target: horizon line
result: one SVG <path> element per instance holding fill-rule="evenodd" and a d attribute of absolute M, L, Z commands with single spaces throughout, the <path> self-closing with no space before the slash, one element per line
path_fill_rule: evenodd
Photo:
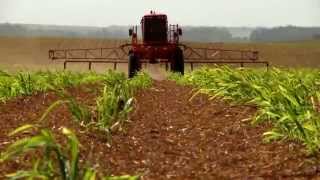
<path fill-rule="evenodd" d="M 320 28 L 320 26 L 305 26 L 289 24 L 285 24 L 287 25 L 268 26 L 264 25 L 254 26 L 247 25 L 249 26 L 236 26 L 218 25 L 179 25 L 182 27 L 213 27 L 232 28 L 269 28 L 288 27 L 293 27 L 312 28 Z M 0 20 L 0 24 L 4 24 L 21 25 L 29 25 L 48 26 L 58 26 L 77 27 L 98 28 L 115 27 L 127 27 L 136 26 L 134 25 L 129 25 L 113 24 L 105 26 L 101 26 L 83 25 L 79 25 L 61 24 L 48 24 L 34 23 L 30 23 L 12 22 L 1 22 Z"/>

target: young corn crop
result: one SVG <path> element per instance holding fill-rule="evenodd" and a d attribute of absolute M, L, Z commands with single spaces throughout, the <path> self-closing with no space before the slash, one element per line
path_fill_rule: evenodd
<path fill-rule="evenodd" d="M 320 71 L 309 69 L 280 69 L 274 68 L 268 71 L 260 69 L 236 69 L 225 66 L 217 68 L 203 68 L 187 74 L 183 77 L 176 74 L 172 74 L 169 79 L 175 80 L 179 83 L 193 85 L 199 89 L 197 93 L 207 93 L 213 98 L 218 97 L 238 103 L 245 103 L 254 104 L 259 107 L 259 111 L 253 119 L 252 123 L 261 123 L 267 121 L 272 122 L 273 129 L 263 134 L 265 141 L 269 141 L 283 139 L 297 140 L 303 143 L 311 153 L 319 152 L 320 146 L 320 116 L 319 112 L 320 92 Z"/>
<path fill-rule="evenodd" d="M 79 83 L 69 83 L 69 79 L 63 75 L 64 78 L 60 78 L 58 79 L 68 83 L 56 83 L 59 84 L 63 84 L 63 86 L 57 88 L 53 88 L 58 95 L 62 98 L 51 105 L 48 109 L 50 110 L 57 105 L 66 104 L 73 117 L 73 119 L 85 126 L 95 129 L 101 130 L 108 133 L 108 134 L 112 131 L 121 128 L 122 125 L 127 118 L 128 113 L 132 110 L 133 96 L 138 89 L 150 87 L 152 81 L 151 77 L 145 73 L 142 72 L 137 74 L 133 79 L 127 79 L 125 73 L 120 73 L 113 71 L 109 71 L 102 75 L 96 75 L 96 74 L 89 76 L 91 78 L 87 78 L 84 77 L 78 78 Z M 96 107 L 89 107 L 79 102 L 73 97 L 68 94 L 63 88 L 68 85 L 72 85 L 87 82 L 86 79 L 90 82 L 94 81 L 98 81 L 103 84 L 103 89 L 100 96 L 96 100 Z"/>
<path fill-rule="evenodd" d="M 11 159 L 18 158 L 24 154 L 30 152 L 37 151 L 37 153 L 32 153 L 34 161 L 32 163 L 32 168 L 29 170 L 20 170 L 6 175 L 8 179 L 47 179 L 76 180 L 80 179 L 85 180 L 106 179 L 123 180 L 135 180 L 139 179 L 139 176 L 119 176 L 105 177 L 92 168 L 88 167 L 81 167 L 79 162 L 80 148 L 79 142 L 75 134 L 70 130 L 62 127 L 61 132 L 66 137 L 66 144 L 62 144 L 58 143 L 54 135 L 50 130 L 34 125 L 25 125 L 18 128 L 11 133 L 10 132 L 10 137 L 18 134 L 22 134 L 26 132 L 35 132 L 36 135 L 18 140 L 10 145 L 1 155 L 0 163 Z M 39 156 L 39 152 L 41 152 L 41 156 Z"/>
<path fill-rule="evenodd" d="M 60 74 L 53 74 L 49 72 L 33 74 L 19 74 L 18 84 L 17 87 L 21 89 L 23 93 L 19 93 L 14 95 L 30 95 L 36 90 L 44 91 L 50 89 L 55 90 L 61 99 L 53 103 L 44 113 L 40 118 L 38 122 L 44 122 L 50 112 L 57 107 L 63 104 L 67 106 L 76 121 L 99 130 L 110 132 L 116 128 L 120 128 L 129 113 L 132 109 L 133 94 L 140 88 L 145 88 L 150 86 L 152 82 L 151 77 L 144 73 L 140 73 L 132 79 L 127 79 L 123 73 L 118 73 L 111 71 L 102 75 L 91 74 L 87 75 L 81 74 L 74 74 L 67 72 L 63 72 Z M 20 170 L 10 174 L 6 177 L 13 179 L 54 179 L 73 180 L 77 179 L 90 180 L 98 179 L 127 180 L 132 180 L 139 179 L 139 176 L 122 176 L 104 177 L 94 169 L 80 167 L 79 160 L 80 147 L 79 142 L 75 134 L 67 128 L 62 128 L 62 134 L 65 135 L 67 144 L 62 145 L 57 142 L 52 132 L 41 125 L 25 125 L 11 132 L 10 136 L 18 134 L 22 134 L 29 131 L 35 131 L 37 135 L 18 140 L 9 146 L 1 155 L 0 162 L 19 157 L 25 153 L 36 150 L 42 150 L 42 156 L 37 158 L 32 164 L 33 168 L 30 170 Z M 97 100 L 95 112 L 97 113 L 97 119 L 93 119 L 93 112 L 87 107 L 65 92 L 64 87 L 70 86 L 93 81 L 99 81 L 103 83 L 104 88 Z M 15 81 L 15 78 L 8 74 L 2 73 L 2 77 L 13 78 L 10 80 Z M 7 98 L 15 96 L 4 96 Z M 41 86 L 43 89 L 36 88 Z"/>
<path fill-rule="evenodd" d="M 53 72 L 49 71 L 43 72 L 42 71 L 30 73 L 28 72 L 20 72 L 12 74 L 8 73 L 4 71 L 0 71 L 0 101 L 4 102 L 5 101 L 13 97 L 21 96 L 26 95 L 32 95 L 34 92 L 61 89 L 66 87 L 75 86 L 84 83 L 96 82 L 102 80 L 104 75 L 102 74 L 97 74 L 92 72 L 88 73 L 74 73 L 67 71 L 57 71 Z"/>
<path fill-rule="evenodd" d="M 132 110 L 133 96 L 138 89 L 150 87 L 152 81 L 151 77 L 145 73 L 140 73 L 131 79 L 127 79 L 125 73 L 118 73 L 114 71 L 109 71 L 105 74 L 104 74 L 101 80 L 103 86 L 103 90 L 101 91 L 101 95 L 96 98 L 96 107 L 89 107 L 79 102 L 73 97 L 67 94 L 63 89 L 56 91 L 62 99 L 67 106 L 69 110 L 72 114 L 75 120 L 84 125 L 91 128 L 101 130 L 105 132 L 109 133 L 114 130 L 119 129 L 127 118 L 128 113 Z"/>
<path fill-rule="evenodd" d="M 19 72 L 15 74 L 11 74 L 4 71 L 0 71 L 0 101 L 4 102 L 9 99 L 14 97 L 31 95 L 36 92 L 42 92 L 50 90 L 54 91 L 62 98 L 74 117 L 74 119 L 82 123 L 97 126 L 101 129 L 106 130 L 115 124 L 114 128 L 122 124 L 127 115 L 132 109 L 131 105 L 133 101 L 133 95 L 136 90 L 140 88 L 145 88 L 151 85 L 152 79 L 145 73 L 140 73 L 132 79 L 127 79 L 124 73 L 119 73 L 110 70 L 104 74 L 97 74 L 93 72 L 85 73 L 76 73 L 68 71 L 59 71 L 53 72 L 49 71 L 43 72 L 41 71 L 32 73 L 26 72 Z M 96 82 L 102 83 L 104 87 L 100 95 L 97 99 L 95 109 L 93 110 L 79 102 L 76 101 L 75 98 L 67 94 L 64 89 L 67 87 Z M 93 121 L 92 118 L 92 111 L 97 112 L 97 120 Z"/>

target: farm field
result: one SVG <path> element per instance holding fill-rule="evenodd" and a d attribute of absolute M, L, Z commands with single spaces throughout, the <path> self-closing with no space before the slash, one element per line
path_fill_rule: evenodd
<path fill-rule="evenodd" d="M 47 50 L 51 48 L 72 48 L 105 47 L 122 44 L 119 40 L 67 39 L 41 38 L 36 39 L 20 38 L 0 38 L 0 54 L 2 58 L 0 65 L 0 179 L 32 177 L 47 179 L 215 179 L 316 179 L 320 177 L 319 155 L 320 141 L 320 92 L 320 72 L 317 68 L 320 55 L 319 41 L 288 43 L 250 44 L 191 44 L 197 46 L 257 49 L 261 51 L 262 59 L 270 61 L 272 65 L 296 68 L 248 69 L 236 69 L 225 66 L 200 68 L 183 76 L 176 74 L 167 74 L 156 67 L 147 69 L 152 77 L 146 73 L 141 73 L 133 79 L 127 79 L 125 74 L 106 70 L 107 66 L 93 67 L 98 72 L 88 72 L 85 65 L 72 65 L 70 71 L 61 71 L 62 65 L 50 61 L 47 57 Z M 127 68 L 125 64 L 119 71 L 127 72 Z"/>
<path fill-rule="evenodd" d="M 318 114 L 319 110 L 319 72 L 315 70 L 283 70 L 274 69 L 268 72 L 259 70 L 237 70 L 224 67 L 211 69 L 200 69 L 183 77 L 173 74 L 168 77 L 172 80 L 152 81 L 148 75 L 142 74 L 131 80 L 126 80 L 124 74 L 115 73 L 111 71 L 104 74 L 59 72 L 53 73 L 45 72 L 9 74 L 1 72 L 1 92 L 12 92 L 1 94 L 2 100 L 0 107 L 1 131 L 0 147 L 3 161 L 0 165 L 2 178 L 8 173 L 24 169 L 30 169 L 33 161 L 33 174 L 49 177 L 59 177 L 58 164 L 53 152 L 46 158 L 44 150 L 54 143 L 60 143 L 60 151 L 65 153 L 63 157 L 75 163 L 66 167 L 77 165 L 75 173 L 79 178 L 89 174 L 99 179 L 104 175 L 116 175 L 118 179 L 124 178 L 163 179 L 193 179 L 201 177 L 205 179 L 284 178 L 316 179 L 319 175 L 318 153 L 320 144 L 318 140 L 319 134 Z M 52 157 L 53 170 L 48 169 L 48 158 Z M 23 126 L 10 136 L 7 135 L 19 126 Z M 33 149 L 40 153 L 37 157 L 32 156 Z M 37 137 L 33 139 L 18 141 L 24 137 Z M 48 141 L 48 136 L 57 139 Z"/>

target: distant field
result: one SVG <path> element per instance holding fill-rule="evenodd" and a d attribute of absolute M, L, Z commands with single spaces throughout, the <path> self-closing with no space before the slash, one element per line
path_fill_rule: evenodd
<path fill-rule="evenodd" d="M 84 48 L 107 47 L 117 46 L 124 42 L 124 40 L 113 40 L 91 39 L 46 38 L 10 38 L 0 37 L 0 68 L 4 68 L 9 70 L 28 69 L 61 69 L 62 65 L 59 63 L 54 63 L 48 59 L 48 50 L 52 48 Z M 320 67 L 320 41 L 306 41 L 304 42 L 276 43 L 254 43 L 244 44 L 240 43 L 228 44 L 218 44 L 219 47 L 230 49 L 240 49 L 259 50 L 261 55 L 261 59 L 270 61 L 272 65 L 277 66 L 306 67 Z M 193 43 L 187 43 L 192 46 L 211 47 L 217 46 L 215 44 Z M 88 67 L 84 64 L 80 65 L 70 65 L 71 69 L 84 70 Z M 103 70 L 107 67 L 103 65 L 97 65 L 93 68 L 99 71 Z M 126 65 L 122 65 L 121 70 L 126 71 Z"/>
<path fill-rule="evenodd" d="M 266 43 L 244 44 L 229 44 L 225 47 L 236 48 L 248 48 L 248 49 L 252 48 L 261 51 L 261 59 L 268 60 L 274 65 L 278 66 L 301 67 L 320 67 L 320 40 L 316 41 L 310 41 L 294 42 L 272 43 Z"/>
<path fill-rule="evenodd" d="M 29 70 L 48 69 L 62 69 L 63 67 L 61 63 L 56 63 L 51 61 L 48 57 L 48 50 L 51 49 L 76 48 L 87 48 L 104 47 L 108 47 L 118 45 L 124 41 L 118 40 L 110 40 L 82 39 L 42 38 L 8 38 L 0 37 L 0 68 L 4 68 L 10 70 L 25 69 Z M 82 70 L 86 70 L 87 65 L 83 64 L 81 65 L 70 65 L 70 69 Z M 93 68 L 97 69 L 106 69 L 102 66 Z"/>
<path fill-rule="evenodd" d="M 228 49 L 237 49 L 258 50 L 260 53 L 260 59 L 269 61 L 273 66 L 297 67 L 320 67 L 320 40 L 316 40 L 314 41 L 287 42 L 262 43 L 224 43 L 219 46 Z M 191 43 L 192 45 L 197 46 L 201 46 L 203 47 L 210 46 L 210 44 Z"/>

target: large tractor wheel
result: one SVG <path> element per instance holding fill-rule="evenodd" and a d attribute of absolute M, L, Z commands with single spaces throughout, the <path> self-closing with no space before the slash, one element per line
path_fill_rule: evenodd
<path fill-rule="evenodd" d="M 178 47 L 175 51 L 171 60 L 171 71 L 174 72 L 181 73 L 183 76 L 184 72 L 184 60 L 183 51 L 179 48 Z"/>
<path fill-rule="evenodd" d="M 139 59 L 134 53 L 129 53 L 128 71 L 128 76 L 129 78 L 133 78 L 136 74 L 141 68 L 140 64 Z"/>

